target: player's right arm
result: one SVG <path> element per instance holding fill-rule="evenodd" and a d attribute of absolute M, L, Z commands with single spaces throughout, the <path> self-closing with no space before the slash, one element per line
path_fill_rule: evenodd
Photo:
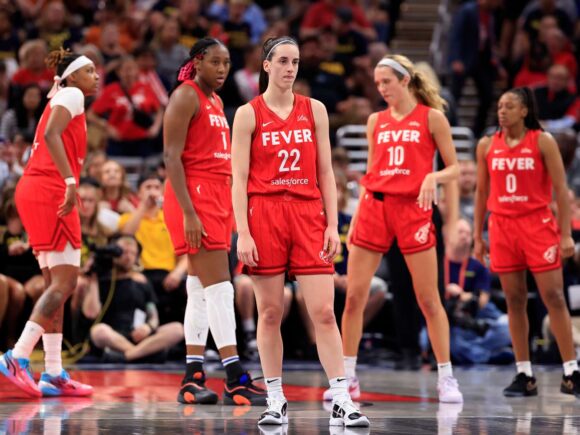
<path fill-rule="evenodd" d="M 482 264 L 486 264 L 484 258 L 486 251 L 482 235 L 485 216 L 487 209 L 487 202 L 489 194 L 489 175 L 486 158 L 491 142 L 491 138 L 485 135 L 478 143 L 476 154 L 477 156 L 477 176 L 475 202 L 474 221 L 474 255 Z"/>
<path fill-rule="evenodd" d="M 238 259 L 245 264 L 251 267 L 256 267 L 259 260 L 258 253 L 254 241 L 249 231 L 248 216 L 248 204 L 247 185 L 249 174 L 251 144 L 251 140 L 255 127 L 256 122 L 253 107 L 249 104 L 245 104 L 238 109 L 234 118 L 232 140 L 232 168 L 233 180 L 232 195 L 234 212 L 238 234 L 237 251 Z"/>
<path fill-rule="evenodd" d="M 374 132 L 378 117 L 378 112 L 370 114 L 367 122 L 366 135 L 368 145 L 367 166 L 367 173 L 371 170 L 372 164 L 374 145 Z M 354 230 L 357 218 L 360 205 L 360 201 L 364 196 L 366 188 L 361 184 L 360 187 L 359 197 L 359 201 L 355 212 L 352 218 L 347 235 L 346 243 L 349 250 L 351 249 L 351 240 L 352 234 Z"/>
<path fill-rule="evenodd" d="M 191 119 L 196 115 L 199 108 L 199 99 L 195 90 L 190 86 L 180 86 L 172 93 L 164 115 L 163 124 L 164 161 L 166 166 L 167 173 L 178 202 L 184 214 L 185 239 L 190 246 L 199 248 L 201 244 L 201 237 L 205 234 L 201 222 L 196 213 L 187 188 L 185 173 L 181 158 L 184 148 Z"/>

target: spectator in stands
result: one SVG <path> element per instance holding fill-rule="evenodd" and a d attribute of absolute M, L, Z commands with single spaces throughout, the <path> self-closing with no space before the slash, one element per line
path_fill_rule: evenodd
<path fill-rule="evenodd" d="M 318 36 L 312 36 L 302 40 L 300 44 L 300 67 L 298 71 L 298 78 L 306 80 L 310 86 L 312 97 L 322 102 L 326 107 L 329 113 L 336 113 L 336 105 L 347 97 L 347 91 L 344 80 L 341 76 L 324 70 L 320 67 L 323 59 L 323 53 L 320 44 L 320 40 Z"/>
<path fill-rule="evenodd" d="M 337 39 L 337 45 L 335 49 L 334 60 L 343 64 L 346 70 L 346 74 L 350 75 L 354 68 L 354 66 L 361 57 L 367 55 L 369 41 L 356 27 L 353 14 L 352 9 L 345 7 L 337 9 L 337 18 L 333 23 L 332 30 Z"/>
<path fill-rule="evenodd" d="M 15 87 L 17 92 L 27 85 L 32 84 L 37 84 L 44 92 L 48 92 L 53 83 L 54 72 L 45 65 L 44 60 L 48 53 L 46 43 L 43 39 L 34 39 L 26 42 L 20 47 L 19 51 L 20 67 L 15 73 L 12 78 L 12 83 Z"/>
<path fill-rule="evenodd" d="M 139 69 L 139 73 L 138 80 L 142 83 L 149 85 L 155 94 L 159 102 L 163 107 L 167 106 L 168 100 L 168 95 L 169 83 L 164 82 L 156 71 L 157 63 L 156 53 L 150 46 L 142 45 L 136 49 L 133 53 Z"/>
<path fill-rule="evenodd" d="M 14 71 L 17 67 L 17 55 L 20 42 L 18 34 L 11 21 L 11 15 L 7 9 L 0 9 L 0 57 L 5 63 L 9 65 L 10 70 Z"/>
<path fill-rule="evenodd" d="M 241 15 L 242 22 L 247 23 L 250 27 L 250 43 L 255 45 L 260 43 L 263 34 L 266 30 L 268 26 L 262 9 L 254 2 L 250 0 L 236 0 L 220 1 L 213 1 L 209 7 L 207 12 L 210 17 L 217 18 L 220 22 L 225 22 L 232 19 L 232 13 L 236 16 Z"/>
<path fill-rule="evenodd" d="M 186 302 L 185 280 L 187 273 L 187 256 L 176 257 L 170 237 L 166 227 L 163 211 L 161 208 L 163 187 L 162 183 L 156 173 L 150 173 L 140 179 L 138 189 L 140 203 L 134 212 L 123 214 L 119 221 L 119 229 L 122 234 L 135 236 L 141 245 L 142 251 L 140 256 L 144 274 L 155 290 L 161 325 L 174 321 L 180 321 L 184 318 Z"/>
<path fill-rule="evenodd" d="M 61 0 L 53 0 L 55 1 L 46 2 L 43 8 L 36 25 L 30 29 L 27 35 L 27 39 L 34 39 L 39 38 L 45 41 L 49 51 L 57 50 L 61 47 L 72 50 L 75 49 L 77 44 L 81 41 L 82 35 L 81 30 L 72 24 L 67 17 L 68 13 L 64 4 Z"/>
<path fill-rule="evenodd" d="M 364 10 L 356 1 L 348 0 L 318 0 L 309 6 L 302 21 L 300 29 L 300 37 L 303 38 L 318 34 L 321 30 L 332 26 L 335 21 L 338 17 L 338 10 L 348 9 L 352 13 L 353 24 L 354 28 L 364 35 L 368 40 L 372 40 L 376 39 L 376 33 L 371 23 L 367 20 Z"/>
<path fill-rule="evenodd" d="M 474 159 L 468 159 L 464 160 L 459 160 L 459 176 L 458 180 L 459 188 L 459 214 L 468 221 L 471 226 L 473 224 L 476 177 L 476 165 Z"/>
<path fill-rule="evenodd" d="M 547 49 L 553 63 L 559 65 L 564 65 L 570 73 L 571 77 L 570 84 L 574 87 L 570 89 L 575 89 L 574 79 L 577 75 L 578 71 L 577 64 L 570 42 L 561 30 L 556 28 L 551 28 L 545 36 Z"/>
<path fill-rule="evenodd" d="M 107 154 L 111 156 L 149 156 L 157 150 L 160 144 L 158 137 L 162 122 L 163 110 L 157 97 L 149 85 L 138 80 L 139 70 L 134 58 L 127 56 L 122 59 L 118 69 L 119 81 L 107 85 L 100 96 L 92 105 L 87 113 L 87 119 L 99 126 L 108 133 Z"/>
<path fill-rule="evenodd" d="M 85 160 L 83 176 L 91 179 L 96 181 L 100 186 L 102 171 L 102 167 L 107 160 L 106 153 L 101 150 L 96 150 L 98 151 L 93 151 L 87 154 Z"/>
<path fill-rule="evenodd" d="M 223 33 L 222 37 L 225 41 L 230 53 L 232 67 L 230 69 L 234 72 L 242 68 L 244 64 L 244 53 L 247 47 L 252 44 L 252 35 L 251 24 L 245 20 L 244 16 L 248 8 L 248 0 L 229 0 L 228 14 L 225 20 L 221 20 Z"/>
<path fill-rule="evenodd" d="M 233 76 L 238 92 L 244 102 L 248 102 L 259 94 L 259 88 L 258 84 L 259 74 L 262 66 L 261 53 L 261 47 L 258 45 L 245 47 L 244 55 L 244 67 L 235 72 Z"/>
<path fill-rule="evenodd" d="M 117 162 L 113 160 L 107 160 L 102 166 L 100 179 L 103 195 L 102 199 L 100 203 L 101 207 L 107 208 L 119 213 L 124 213 L 133 212 L 139 203 L 139 199 L 132 192 L 126 181 L 126 173 L 124 168 Z"/>
<path fill-rule="evenodd" d="M 0 186 L 3 190 L 10 185 L 12 188 L 23 173 L 24 167 L 24 163 L 20 161 L 18 147 L 15 143 L 2 142 L 0 145 Z"/>
<path fill-rule="evenodd" d="M 100 323 L 92 327 L 90 333 L 91 339 L 96 348 L 104 350 L 105 359 L 110 358 L 119 361 L 134 361 L 158 355 L 165 359 L 167 350 L 183 340 L 183 325 L 178 322 L 160 325 L 154 291 L 144 276 L 134 271 L 138 256 L 138 244 L 133 238 L 124 236 L 117 241 L 117 245 L 122 248 L 122 255 L 113 261 L 113 266 L 116 270 L 116 276 L 113 284 L 110 277 L 101 279 L 98 289 L 92 288 L 83 305 L 83 311 L 86 317 L 93 319 L 99 315 L 113 285 L 114 291 L 111 302 L 107 305 Z"/>
<path fill-rule="evenodd" d="M 179 2 L 179 10 L 177 18 L 181 27 L 181 31 L 180 44 L 186 47 L 191 47 L 200 39 L 208 35 L 209 24 L 207 19 L 204 15 L 199 0 L 183 0 Z"/>
<path fill-rule="evenodd" d="M 9 338 L 9 344 L 14 344 L 14 340 L 18 338 L 20 326 L 19 321 L 27 294 L 34 302 L 41 295 L 45 287 L 38 263 L 28 243 L 28 237 L 24 229 L 13 200 L 8 200 L 3 207 L 3 214 L 6 220 L 6 229 L 0 242 L 0 273 L 6 277 L 10 296 L 10 311 L 6 314 L 7 324 L 7 334 Z"/>
<path fill-rule="evenodd" d="M 41 88 L 35 84 L 31 84 L 24 87 L 15 104 L 13 109 L 8 109 L 4 114 L 0 122 L 0 137 L 9 142 L 14 143 L 17 136 L 21 136 L 25 142 L 32 144 L 36 129 L 44 108 L 44 100 Z"/>
<path fill-rule="evenodd" d="M 574 24 L 569 15 L 565 10 L 556 5 L 556 0 L 541 0 L 535 3 L 537 4 L 531 6 L 531 8 L 524 10 L 522 20 L 523 25 L 522 29 L 532 41 L 537 38 L 540 26 L 540 23 L 544 17 L 549 15 L 555 17 L 558 26 L 564 33 L 567 37 L 572 38 L 574 31 Z"/>
<path fill-rule="evenodd" d="M 154 48 L 156 49 L 157 61 L 157 71 L 162 80 L 167 83 L 170 90 L 174 86 L 176 79 L 175 71 L 179 70 L 179 67 L 188 56 L 188 49 L 180 43 L 181 30 L 177 19 L 168 17 L 158 31 L 154 43 Z"/>
<path fill-rule="evenodd" d="M 9 75 L 6 62 L 0 59 L 0 114 L 3 114 L 9 105 L 10 81 Z"/>
<path fill-rule="evenodd" d="M 506 353 L 505 348 L 511 345 L 511 341 L 506 314 L 501 312 L 490 300 L 490 274 L 488 269 L 476 259 L 470 256 L 473 241 L 472 234 L 472 228 L 469 222 L 464 219 L 460 219 L 455 228 L 457 233 L 456 237 L 450 237 L 446 248 L 445 265 L 445 279 L 446 305 L 451 326 L 451 353 L 453 360 L 459 363 L 485 363 L 490 362 L 501 355 L 505 361 Z M 508 361 L 513 360 L 513 353 L 508 350 L 507 355 Z"/>
<path fill-rule="evenodd" d="M 17 340 L 20 327 L 21 317 L 26 298 L 26 294 L 23 287 L 20 283 L 13 279 L 4 275 L 0 274 L 0 327 L 3 332 L 0 336 L 0 348 L 3 352 L 13 347 Z"/>
<path fill-rule="evenodd" d="M 576 93 L 571 93 L 568 88 L 570 73 L 566 67 L 562 65 L 552 65 L 548 71 L 548 81 L 546 86 L 537 87 L 533 90 L 538 106 L 538 115 L 544 128 L 550 131 L 554 132 L 574 127 L 579 122 L 578 115 L 578 109 L 579 101 Z"/>
<path fill-rule="evenodd" d="M 479 103 L 473 130 L 475 135 L 479 137 L 485 128 L 487 115 L 492 102 L 493 94 L 493 80 L 502 69 L 498 69 L 498 61 L 495 54 L 496 47 L 493 12 L 500 4 L 500 0 L 479 0 L 466 3 L 460 6 L 454 17 L 451 28 L 449 52 L 449 62 L 452 74 L 451 90 L 455 101 L 459 102 L 466 79 L 470 77 L 474 80 L 478 95 Z"/>
<path fill-rule="evenodd" d="M 135 38 L 132 34 L 131 30 L 127 24 L 126 18 L 131 2 L 107 1 L 101 3 L 105 6 L 99 9 L 94 15 L 95 22 L 85 31 L 85 43 L 96 45 L 101 49 L 105 58 L 107 64 L 112 58 L 116 58 L 132 51 L 135 44 Z"/>

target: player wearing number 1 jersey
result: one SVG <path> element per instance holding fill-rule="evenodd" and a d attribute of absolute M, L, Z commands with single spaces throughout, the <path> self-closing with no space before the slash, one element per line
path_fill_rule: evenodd
<path fill-rule="evenodd" d="M 257 342 L 268 393 L 268 407 L 257 423 L 280 425 L 288 422 L 286 411 L 288 405 L 282 390 L 282 366 L 283 352 L 280 328 L 283 311 L 283 294 L 285 273 L 296 276 L 304 296 L 305 302 L 314 325 L 319 356 L 330 383 L 334 403 L 329 425 L 368 426 L 370 422 L 353 404 L 347 390 L 339 331 L 334 316 L 333 299 L 334 295 L 332 261 L 340 246 L 337 225 L 338 218 L 336 188 L 331 163 L 327 112 L 320 102 L 292 93 L 292 87 L 298 70 L 299 52 L 296 41 L 288 37 L 267 40 L 263 47 L 260 86 L 261 95 L 239 109 L 234 120 L 232 147 L 234 209 L 238 231 L 238 257 L 248 268 L 253 280 L 258 310 Z"/>
<path fill-rule="evenodd" d="M 458 166 L 449 125 L 443 113 L 444 102 L 427 78 L 415 70 L 412 62 L 404 56 L 388 55 L 379 62 L 373 72 L 378 91 L 388 104 L 388 109 L 370 116 L 367 125 L 367 135 L 369 146 L 367 173 L 363 179 L 358 209 L 353 217 L 347 240 L 349 251 L 347 278 L 347 300 L 343 317 L 343 340 L 345 351 L 345 366 L 351 370 L 347 375 L 352 378 L 353 391 L 357 391 L 358 382 L 354 376 L 354 366 L 362 331 L 362 315 L 372 278 L 383 256 L 390 248 L 395 237 L 410 272 L 417 301 L 426 321 L 432 347 L 438 363 L 439 383 L 439 400 L 443 402 L 462 402 L 463 398 L 452 372 L 449 343 L 449 323 L 438 292 L 434 226 L 432 222 L 432 203 L 437 204 L 437 187 L 439 183 L 452 186 L 458 176 Z M 433 173 L 433 159 L 437 149 L 447 167 Z M 455 209 L 458 197 L 447 197 L 448 204 Z"/>
<path fill-rule="evenodd" d="M 516 358 L 517 374 L 512 383 L 504 391 L 505 397 L 537 395 L 536 381 L 533 375 L 529 355 L 528 336 L 526 270 L 530 270 L 534 276 L 542 299 L 548 310 L 551 325 L 564 365 L 564 375 L 561 385 L 561 393 L 580 395 L 580 374 L 576 360 L 569 314 L 564 297 L 561 259 L 571 256 L 575 250 L 571 235 L 570 214 L 564 167 L 558 147 L 552 136 L 543 132 L 537 118 L 537 110 L 532 91 L 527 88 L 515 88 L 503 94 L 498 104 L 499 131 L 492 136 L 483 138 L 477 147 L 478 174 L 474 229 L 475 254 L 482 262 L 485 251 L 482 235 L 486 209 L 490 211 L 489 228 L 491 269 L 498 273 L 507 301 L 510 332 Z M 558 224 L 549 208 L 553 188 L 558 208 Z"/>
<path fill-rule="evenodd" d="M 265 391 L 254 385 L 250 375 L 243 370 L 239 360 L 236 343 L 233 287 L 230 281 L 228 254 L 232 231 L 233 215 L 231 200 L 231 155 L 229 126 L 224 114 L 222 101 L 215 92 L 223 85 L 230 68 L 230 57 L 227 48 L 215 38 L 203 38 L 192 47 L 189 58 L 184 62 L 178 74 L 178 84 L 171 96 L 164 118 L 164 156 L 169 180 L 165 189 L 164 217 L 177 255 L 188 255 L 187 302 L 184 323 L 184 332 L 187 350 L 186 371 L 178 397 L 180 403 L 216 404 L 218 395 L 206 387 L 203 367 L 205 346 L 210 329 L 225 368 L 227 378 L 223 397 L 224 403 L 237 405 L 266 404 Z"/>

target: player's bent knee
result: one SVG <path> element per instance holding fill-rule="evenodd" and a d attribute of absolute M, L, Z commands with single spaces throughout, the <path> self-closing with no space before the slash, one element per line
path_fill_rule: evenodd
<path fill-rule="evenodd" d="M 100 348 L 104 347 L 112 329 L 107 325 L 101 323 L 96 325 L 92 327 L 90 331 L 90 335 L 91 339 L 96 346 Z"/>
<path fill-rule="evenodd" d="M 312 321 L 316 324 L 322 326 L 336 326 L 336 320 L 334 312 L 333 306 L 327 305 L 315 311 L 312 315 Z"/>
<path fill-rule="evenodd" d="M 283 307 L 268 307 L 260 311 L 259 316 L 259 320 L 262 326 L 270 328 L 274 328 L 278 329 L 281 324 L 283 313 Z"/>

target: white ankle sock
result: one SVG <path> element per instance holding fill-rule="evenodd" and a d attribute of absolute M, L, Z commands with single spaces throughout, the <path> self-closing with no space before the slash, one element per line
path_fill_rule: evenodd
<path fill-rule="evenodd" d="M 335 378 L 329 379 L 330 388 L 333 402 L 334 401 L 339 398 L 350 398 L 348 391 L 348 383 L 346 377 L 337 377 Z"/>
<path fill-rule="evenodd" d="M 344 361 L 345 375 L 350 378 L 352 378 L 356 376 L 356 370 L 357 356 L 344 356 Z"/>
<path fill-rule="evenodd" d="M 574 371 L 578 371 L 579 370 L 578 366 L 578 362 L 575 360 L 571 360 L 563 363 L 564 375 L 567 376 L 571 376 Z"/>
<path fill-rule="evenodd" d="M 274 377 L 272 378 L 265 378 L 266 384 L 268 397 L 279 400 L 286 400 L 283 392 L 282 381 L 282 377 Z"/>
<path fill-rule="evenodd" d="M 531 363 L 530 361 L 518 361 L 520 362 L 516 362 L 517 373 L 525 373 L 527 376 L 532 377 L 533 375 Z"/>
<path fill-rule="evenodd" d="M 452 377 L 453 375 L 451 362 L 446 362 L 448 363 L 437 364 L 438 370 L 438 379 L 441 379 L 445 377 Z"/>
<path fill-rule="evenodd" d="M 51 376 L 59 376 L 62 371 L 62 362 L 61 355 L 63 333 L 46 333 L 42 336 L 45 355 L 45 371 Z"/>
<path fill-rule="evenodd" d="M 31 353 L 44 332 L 44 329 L 38 324 L 29 320 L 26 324 L 24 329 L 14 348 L 12 353 L 13 357 L 18 358 L 22 358 L 29 359 Z"/>

